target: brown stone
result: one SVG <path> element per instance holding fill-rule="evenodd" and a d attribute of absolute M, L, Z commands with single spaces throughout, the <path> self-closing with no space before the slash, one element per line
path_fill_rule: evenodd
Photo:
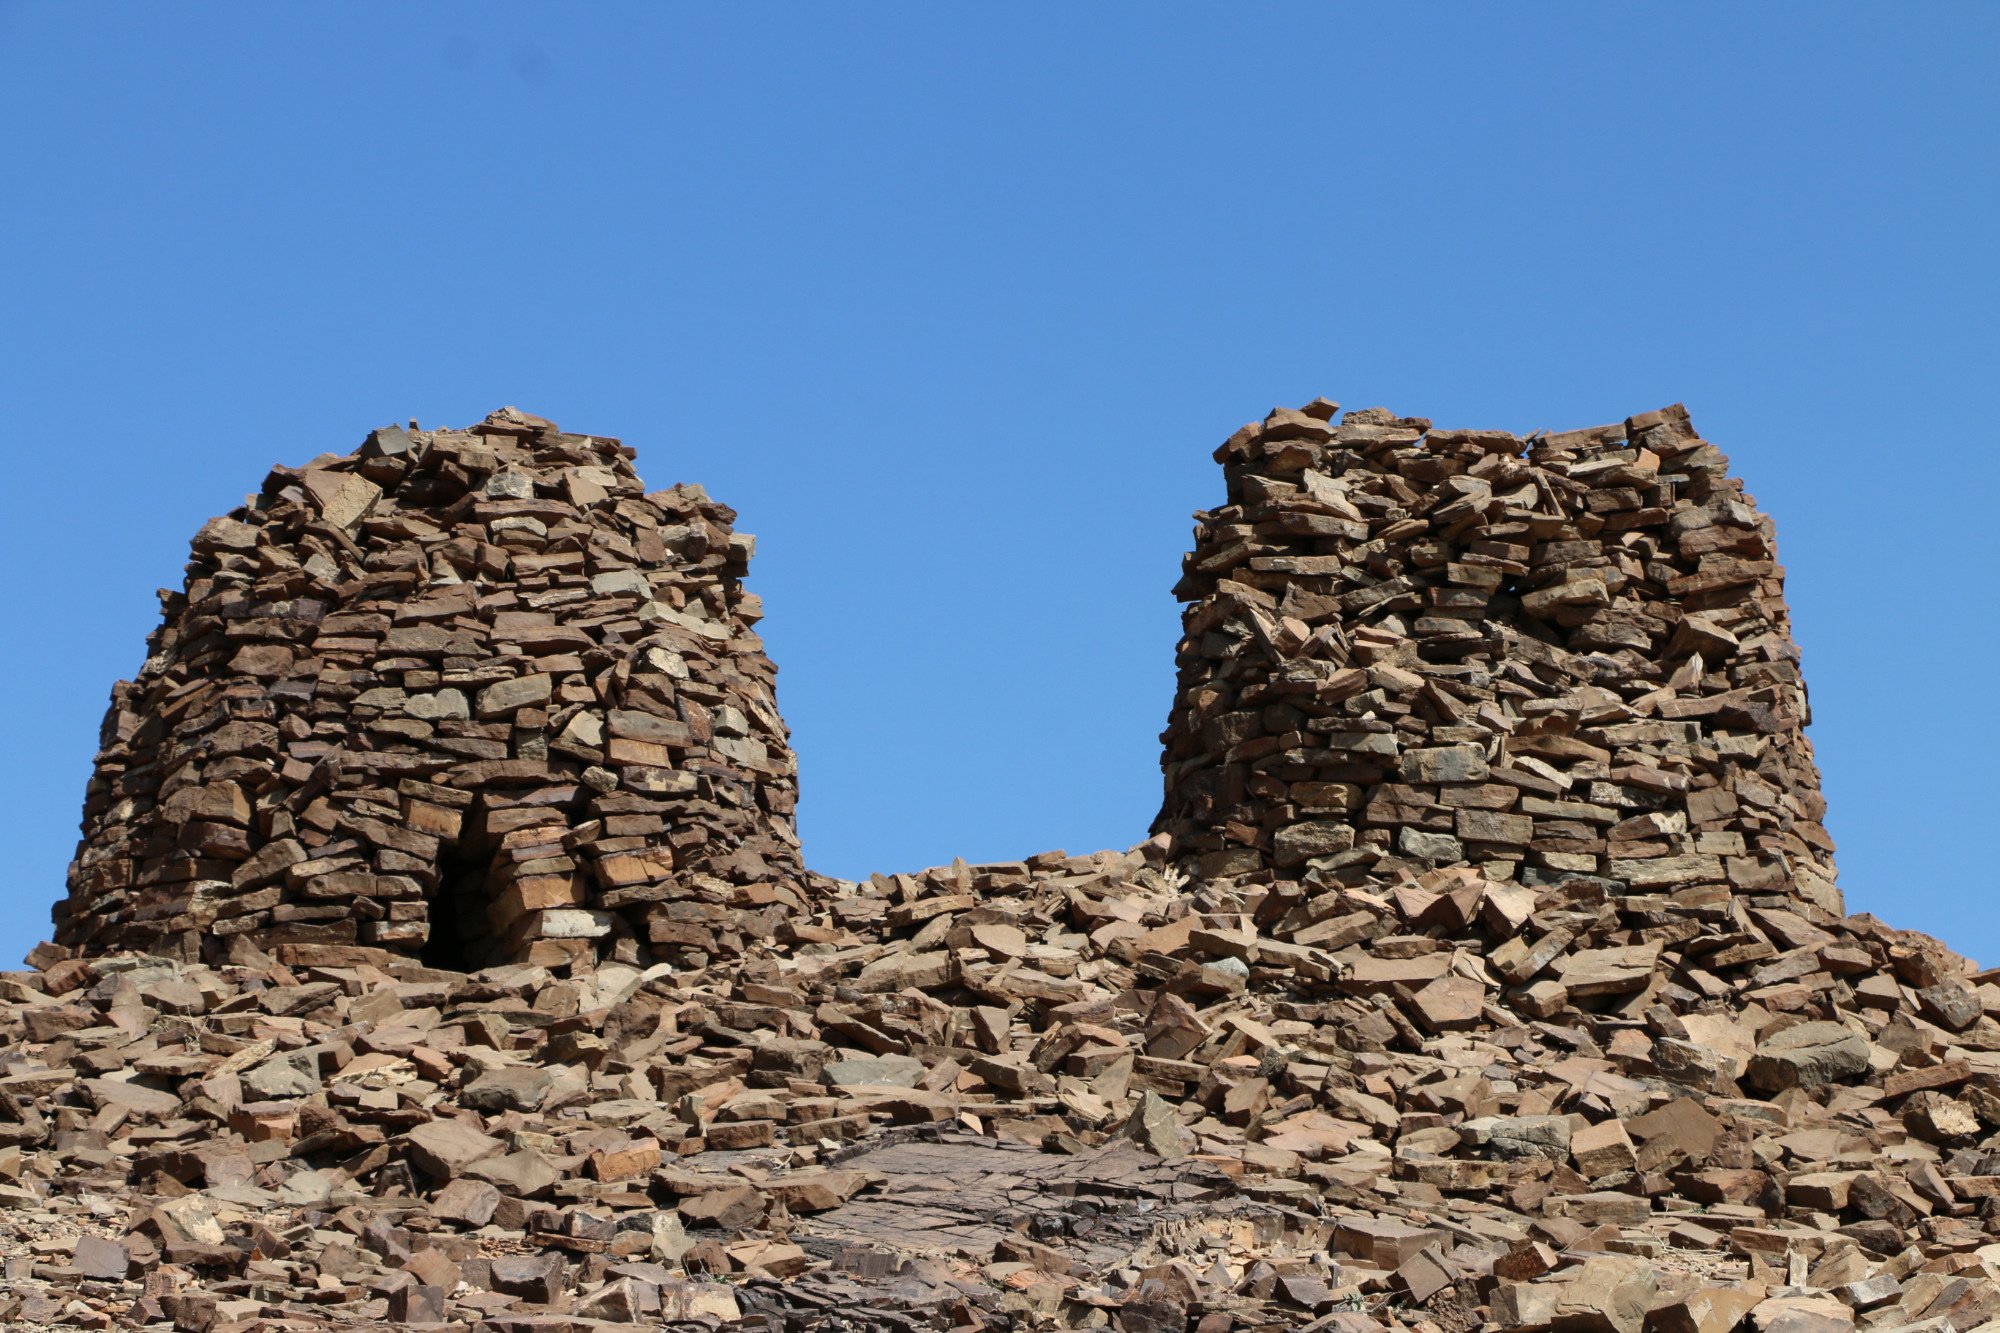
<path fill-rule="evenodd" d="M 72 1262 L 78 1271 L 89 1277 L 111 1280 L 122 1280 L 127 1277 L 131 1262 L 131 1255 L 124 1245 L 96 1236 L 86 1234 L 78 1237 L 75 1243 Z"/>
<path fill-rule="evenodd" d="M 831 1312 L 888 1328 L 1095 1322 L 1114 1328 L 1425 1326 L 1660 1330 L 1979 1324 L 2000 1310 L 1980 1261 L 1999 1184 L 1978 1148 L 2000 1119 L 1985 1057 L 2000 975 L 1840 905 L 1770 526 L 1679 409 L 1529 440 L 1320 403 L 1248 426 L 1223 447 L 1226 493 L 1197 519 L 1156 836 L 1127 850 L 834 879 L 805 872 L 790 825 L 796 782 L 729 512 L 691 487 L 645 494 L 620 447 L 509 411 L 468 432 L 378 431 L 357 454 L 275 472 L 256 503 L 204 533 L 139 680 L 115 692 L 57 941 L 0 984 L 1 1323 L 172 1324 L 202 1333 L 264 1321 L 454 1322 L 502 1333 L 744 1317 L 814 1327 Z M 132 1223 L 123 1240 L 68 1239 L 96 1218 Z"/>
<path fill-rule="evenodd" d="M 761 1219 L 766 1207 L 766 1198 L 756 1190 L 744 1185 L 710 1192 L 682 1200 L 677 1207 L 680 1215 L 687 1225 L 695 1227 L 708 1226 L 732 1232 L 754 1227 Z"/>

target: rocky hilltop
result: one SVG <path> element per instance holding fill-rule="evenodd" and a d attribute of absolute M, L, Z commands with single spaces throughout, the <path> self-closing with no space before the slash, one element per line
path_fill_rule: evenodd
<path fill-rule="evenodd" d="M 1850 1328 L 1968 1330 L 2000 1316 L 2000 986 L 1936 941 L 1844 913 L 1770 523 L 1678 407 L 1560 435 L 1468 431 L 1320 401 L 1244 426 L 1220 448 L 1226 503 L 1198 517 L 1153 836 L 1129 850 L 837 880 L 804 869 L 791 821 L 797 783 L 732 514 L 692 486 L 646 493 L 623 446 L 507 409 L 464 431 L 377 430 L 354 454 L 276 470 L 246 507 L 203 528 L 138 679 L 115 688 L 55 940 L 0 980 L 0 1322 L 214 1332 L 433 1325 L 507 1333 L 628 1328 L 1286 1330 L 1837 1333 Z"/>

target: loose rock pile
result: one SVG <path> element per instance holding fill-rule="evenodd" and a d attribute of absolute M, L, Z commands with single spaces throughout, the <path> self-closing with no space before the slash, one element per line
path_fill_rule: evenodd
<path fill-rule="evenodd" d="M 139 678 L 114 691 L 56 939 L 88 952 L 127 947 L 220 961 L 236 938 L 258 946 L 366 944 L 465 968 L 501 961 L 561 963 L 589 954 L 693 962 L 740 949 L 744 933 L 767 935 L 799 895 L 795 765 L 773 697 L 774 670 L 751 628 L 762 608 L 740 585 L 754 542 L 730 530 L 734 514 L 691 485 L 647 494 L 617 440 L 566 433 L 509 408 L 464 431 L 376 430 L 355 454 L 272 471 L 258 496 L 195 536 L 185 591 L 161 594 L 165 614 Z"/>
<path fill-rule="evenodd" d="M 799 876 L 771 931 L 670 959 L 634 930 L 628 950 L 569 949 L 464 975 L 387 948 L 241 934 L 208 960 L 47 946 L 0 983 L 0 1322 L 222 1331 L 448 1323 L 497 1333 L 666 1326 L 777 1329 L 1528 1330 L 1694 1333 L 1975 1328 L 2000 1312 L 2000 980 L 1931 940 L 1840 911 L 1803 724 L 1806 714 L 1765 521 L 1675 409 L 1602 430 L 1516 442 L 1318 404 L 1247 429 L 1225 446 L 1233 509 L 1203 518 L 1159 833 L 1133 850 L 841 881 Z"/>

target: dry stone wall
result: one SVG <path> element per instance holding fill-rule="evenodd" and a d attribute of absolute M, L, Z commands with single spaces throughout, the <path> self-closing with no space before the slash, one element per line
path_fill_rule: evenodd
<path fill-rule="evenodd" d="M 85 804 L 83 836 L 57 916 L 58 942 L 89 952 L 128 948 L 192 956 L 226 953 L 229 941 L 324 950 L 367 945 L 466 969 L 506 959 L 555 963 L 585 952 L 697 962 L 739 950 L 744 932 L 768 936 L 799 897 L 795 764 L 774 699 L 774 670 L 752 628 L 762 608 L 741 586 L 754 541 L 730 529 L 734 514 L 694 485 L 647 493 L 617 440 L 562 432 L 549 422 L 506 408 L 465 431 L 376 430 L 355 453 L 273 470 L 257 495 L 195 536 L 184 590 L 162 594 L 163 618 L 138 679 L 116 686 Z"/>
<path fill-rule="evenodd" d="M 1243 429 L 1223 449 L 1229 504 L 1200 518 L 1159 831 L 1133 849 L 829 881 L 797 870 L 790 769 L 727 512 L 687 487 L 645 496 L 617 446 L 504 412 L 468 432 L 379 432 L 359 455 L 276 472 L 260 498 L 205 530 L 144 671 L 114 702 L 59 944 L 0 978 L 0 1324 L 215 1332 L 420 1325 L 503 1333 L 703 1326 L 853 1330 L 1110 1328 L 1157 1333 L 1311 1329 L 1334 1333 L 1789 1333 L 2000 1328 L 2000 972 L 1839 906 L 1770 526 L 1677 408 L 1593 430 L 1518 439 L 1316 403 Z"/>
<path fill-rule="evenodd" d="M 355 454 L 273 471 L 257 497 L 196 535 L 185 589 L 169 594 L 141 676 L 115 690 L 57 937 L 66 947 L 214 953 L 236 935 L 262 947 L 375 946 L 460 966 L 596 954 L 700 962 L 773 930 L 801 904 L 805 880 L 792 823 L 797 778 L 743 578 L 752 544 L 697 486 L 646 494 L 623 447 L 507 409 L 464 431 L 377 430 Z M 1599 428 L 1531 436 L 1454 429 L 1321 401 L 1244 426 L 1220 448 L 1228 503 L 1202 515 L 1177 593 L 1187 605 L 1159 819 L 1173 863 L 1200 882 L 1370 888 L 1453 867 L 1533 888 L 1588 878 L 1612 894 L 1791 897 L 1841 911 L 1771 526 L 1678 406 Z"/>
<path fill-rule="evenodd" d="M 1678 406 L 1598 428 L 1520 438 L 1506 432 L 1438 429 L 1376 408 L 1345 414 L 1324 400 L 1244 426 L 1217 451 L 1228 485 L 1226 506 L 1202 515 L 1177 594 L 1186 602 L 1176 698 L 1165 737 L 1166 798 L 1155 829 L 1172 835 L 1175 857 L 1200 878 L 1369 886 L 1463 863 L 1491 880 L 1538 886 L 1589 876 L 1614 894 L 1794 895 L 1827 911 L 1841 911 L 1812 750 L 1802 731 L 1810 713 L 1789 626 L 1772 526 Z"/>

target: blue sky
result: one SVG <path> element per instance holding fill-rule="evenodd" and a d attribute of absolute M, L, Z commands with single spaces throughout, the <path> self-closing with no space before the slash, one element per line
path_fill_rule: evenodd
<path fill-rule="evenodd" d="M 2000 963 L 1989 805 L 1994 787 L 1993 425 L 2000 10 L 1990 5 L 619 5 L 0 6 L 0 401 L 6 412 L 0 809 L 0 961 L 47 934 L 109 685 L 139 669 L 160 586 L 179 585 L 188 536 L 283 463 L 351 448 L 377 423 L 463 424 L 506 402 L 635 445 L 648 482 L 702 481 L 761 539 L 752 579 L 803 769 L 802 830 L 812 864 L 839 875 L 1133 843 L 1154 812 L 1178 610 L 1170 595 L 1194 511 L 1221 499 L 1210 448 L 1244 420 L 1321 394 L 1468 426 L 1576 428 L 1682 400 L 1778 521 L 1848 903 Z"/>

